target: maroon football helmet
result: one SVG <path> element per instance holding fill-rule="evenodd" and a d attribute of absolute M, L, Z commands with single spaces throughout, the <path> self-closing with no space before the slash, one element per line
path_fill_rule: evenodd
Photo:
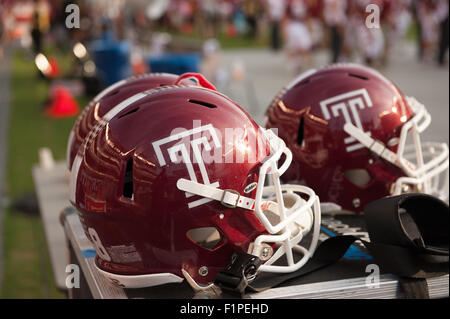
<path fill-rule="evenodd" d="M 210 286 L 219 271 L 224 270 L 235 252 L 248 253 L 258 257 L 265 263 L 259 267 L 258 272 L 290 272 L 301 268 L 312 255 L 317 244 L 320 227 L 320 207 L 317 196 L 307 187 L 291 185 L 280 185 L 279 178 L 289 166 L 292 156 L 282 140 L 269 130 L 262 129 L 232 100 L 215 91 L 200 78 L 198 86 L 164 86 L 130 96 L 117 97 L 116 104 L 92 129 L 75 157 L 71 172 L 70 200 L 77 209 L 86 234 L 92 241 L 97 251 L 96 264 L 99 270 L 114 283 L 127 287 L 145 287 L 186 280 L 196 289 L 203 289 Z M 307 249 L 299 244 L 309 232 L 311 238 Z M 266 176 L 271 179 L 273 185 L 264 187 Z M 274 265 L 284 255 L 287 263 Z M 278 160 L 284 156 L 285 160 L 278 167 Z M 294 259 L 294 252 L 298 252 L 300 258 Z"/>
<path fill-rule="evenodd" d="M 69 136 L 69 140 L 67 146 L 67 165 L 70 171 L 75 156 L 88 133 L 102 117 L 122 99 L 127 98 L 137 93 L 164 85 L 174 84 L 178 77 L 177 75 L 162 73 L 150 73 L 142 75 L 130 77 L 114 84 L 105 89 L 96 96 L 84 109 L 77 119 Z"/>
<path fill-rule="evenodd" d="M 372 69 L 354 64 L 336 64 L 321 69 L 308 71 L 295 80 L 277 95 L 266 113 L 266 128 L 277 128 L 279 137 L 283 139 L 293 154 L 293 164 L 283 177 L 283 181 L 303 184 L 314 189 L 322 203 L 327 202 L 336 204 L 347 211 L 360 212 L 367 203 L 383 197 L 412 191 L 432 194 L 445 200 L 448 199 L 448 148 L 446 144 L 438 143 L 421 143 L 420 135 L 430 124 L 431 118 L 425 107 L 413 98 L 405 97 L 395 85 L 378 72 Z"/>

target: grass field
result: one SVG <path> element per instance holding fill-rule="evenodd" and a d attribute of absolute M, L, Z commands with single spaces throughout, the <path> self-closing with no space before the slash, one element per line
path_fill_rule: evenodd
<path fill-rule="evenodd" d="M 25 194 L 33 192 L 34 187 L 31 174 L 32 165 L 38 162 L 38 150 L 42 147 L 49 147 L 52 151 L 56 160 L 63 160 L 68 136 L 75 118 L 57 120 L 46 118 L 43 111 L 48 95 L 49 83 L 39 78 L 32 59 L 28 58 L 21 52 L 16 52 L 12 58 L 12 66 L 10 136 L 7 169 L 7 190 L 12 202 Z M 4 231 L 5 258 L 4 263 L 4 280 L 0 297 L 5 298 L 64 298 L 65 294 L 57 290 L 53 278 L 51 266 L 41 220 L 38 214 L 26 214 L 7 207 L 5 212 Z M 61 65 L 63 72 L 69 63 L 68 57 L 54 53 Z M 85 106 L 87 99 L 79 100 L 79 106 Z"/>

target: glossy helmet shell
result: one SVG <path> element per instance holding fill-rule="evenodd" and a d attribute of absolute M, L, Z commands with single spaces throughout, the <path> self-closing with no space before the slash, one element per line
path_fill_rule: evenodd
<path fill-rule="evenodd" d="M 71 191 L 71 200 L 79 212 L 80 219 L 87 235 L 94 241 L 100 242 L 104 253 L 97 254 L 96 261 L 99 268 L 107 272 L 124 275 L 135 275 L 169 273 L 182 277 L 182 268 L 199 284 L 205 284 L 213 281 L 217 272 L 224 269 L 230 261 L 231 254 L 235 251 L 247 252 L 250 242 L 266 231 L 253 212 L 240 208 L 227 208 L 218 201 L 210 201 L 191 208 L 187 205 L 202 197 L 190 196 L 177 188 L 177 182 L 180 178 L 191 179 L 185 162 L 172 162 L 169 151 L 173 146 L 183 144 L 190 150 L 190 139 L 161 142 L 179 131 L 190 130 L 197 125 L 211 125 L 220 138 L 220 147 L 213 143 L 211 131 L 203 131 L 213 152 L 223 159 L 231 152 L 241 152 L 263 158 L 269 154 L 270 150 L 266 141 L 261 148 L 238 148 L 233 144 L 226 146 L 223 140 L 226 128 L 240 128 L 246 131 L 240 142 L 255 138 L 260 134 L 259 127 L 244 110 L 231 100 L 219 93 L 205 88 L 182 86 L 168 86 L 151 90 L 111 118 L 98 123 L 90 133 L 75 160 L 71 183 L 75 186 Z M 203 163 L 210 183 L 218 183 L 221 189 L 233 189 L 255 199 L 255 190 L 248 192 L 247 186 L 258 181 L 258 172 L 261 162 L 229 163 L 220 161 Z M 220 241 L 213 247 L 204 247 L 188 235 L 189 230 L 213 227 L 220 235 Z M 197 180 L 206 183 L 198 164 L 191 158 Z M 157 143 L 164 162 L 158 156 Z M 97 238 L 92 238 L 93 228 Z"/>
<path fill-rule="evenodd" d="M 114 84 L 104 90 L 95 97 L 84 109 L 73 126 L 69 139 L 67 147 L 67 166 L 70 171 L 74 158 L 88 133 L 95 125 L 112 107 L 116 106 L 118 102 L 140 92 L 164 85 L 174 84 L 178 77 L 177 75 L 162 73 L 150 73 L 139 76 L 135 76 L 125 79 Z"/>
<path fill-rule="evenodd" d="M 283 90 L 277 95 L 267 111 L 267 128 L 276 128 L 280 137 L 284 140 L 293 153 L 293 163 L 283 178 L 284 182 L 295 182 L 305 184 L 316 192 L 322 202 L 332 202 L 338 204 L 345 210 L 360 212 L 367 203 L 390 194 L 392 183 L 400 176 L 404 175 L 403 171 L 399 168 L 372 153 L 354 140 L 349 139 L 349 135 L 343 130 L 344 124 L 348 121 L 370 133 L 371 137 L 382 142 L 395 152 L 396 148 L 395 142 L 399 136 L 401 127 L 413 114 L 404 96 L 396 86 L 377 71 L 354 64 L 336 64 L 304 74 Z"/>

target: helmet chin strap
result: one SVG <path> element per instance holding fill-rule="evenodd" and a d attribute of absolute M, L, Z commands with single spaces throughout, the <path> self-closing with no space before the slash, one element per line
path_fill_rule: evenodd
<path fill-rule="evenodd" d="M 403 185 L 415 185 L 420 192 L 437 195 L 442 199 L 448 198 L 448 169 L 449 165 L 448 156 L 449 152 L 448 147 L 445 143 L 435 143 L 433 142 L 421 143 L 418 135 L 428 126 L 429 122 L 428 114 L 422 105 L 419 104 L 414 106 L 418 111 L 414 118 L 405 124 L 400 139 L 405 141 L 407 132 L 412 127 L 414 127 L 413 135 L 414 143 L 405 147 L 404 142 L 400 142 L 399 148 L 397 154 L 391 151 L 381 142 L 374 139 L 352 124 L 347 122 L 344 126 L 344 131 L 357 140 L 371 151 L 392 164 L 402 169 L 406 176 L 398 178 L 396 182 L 393 186 L 392 194 L 401 194 Z M 417 161 L 416 165 L 407 159 L 408 153 L 412 149 L 411 154 L 416 156 Z M 424 162 L 424 156 L 430 156 L 431 153 L 431 160 Z M 442 181 L 440 175 L 446 171 L 447 172 Z"/>
<path fill-rule="evenodd" d="M 284 253 L 289 253 L 283 248 L 278 249 L 277 253 L 273 256 L 273 251 L 267 252 L 261 251 L 268 246 L 266 242 L 273 242 L 279 244 L 284 247 L 284 242 L 289 240 L 290 246 L 295 247 L 305 234 L 311 230 L 317 218 L 309 208 L 302 214 L 296 213 L 302 210 L 302 206 L 308 206 L 307 202 L 298 195 L 293 192 L 302 186 L 285 185 L 281 188 L 287 193 L 283 193 L 283 205 L 287 204 L 288 207 L 284 207 L 286 221 L 280 214 L 280 203 L 272 201 L 268 198 L 260 203 L 260 210 L 264 212 L 265 217 L 272 226 L 278 225 L 284 221 L 286 224 L 277 232 L 270 235 L 261 235 L 252 244 L 253 249 L 248 252 L 264 260 L 270 259 L 267 264 L 272 263 L 280 257 Z M 212 186 L 203 184 L 185 179 L 179 179 L 176 187 L 182 191 L 218 201 L 227 208 L 234 208 L 238 207 L 252 211 L 256 211 L 256 207 L 257 201 L 241 195 L 237 191 L 228 189 L 223 190 Z M 265 186 L 266 192 L 274 192 L 274 186 Z M 305 249 L 299 248 L 304 255 L 308 255 Z M 313 199 L 316 199 L 314 194 Z"/>
<path fill-rule="evenodd" d="M 209 185 L 203 184 L 185 179 L 179 179 L 177 182 L 177 188 L 182 191 L 200 196 L 218 201 L 227 208 L 235 208 L 237 207 L 253 211 L 255 210 L 255 205 L 256 201 L 254 199 L 243 196 L 238 192 L 234 190 L 228 189 L 223 190 Z M 284 193 L 285 200 L 289 199 L 291 203 L 286 209 L 287 216 L 289 216 L 292 212 L 297 210 L 306 203 L 301 197 L 293 193 Z M 267 211 L 276 218 L 279 219 L 279 204 L 267 198 L 267 200 L 261 203 L 261 208 L 263 211 Z M 295 221 L 296 224 L 303 229 L 309 230 L 312 226 L 312 222 L 301 222 L 303 216 L 299 216 Z M 268 186 L 267 189 L 273 191 L 273 187 Z"/>
<path fill-rule="evenodd" d="M 220 201 L 223 206 L 230 208 L 234 208 L 238 207 L 243 208 L 249 210 L 254 210 L 255 206 L 255 200 L 241 195 L 240 193 L 234 190 L 228 189 L 223 190 L 212 186 L 203 184 L 185 179 L 182 178 L 177 181 L 177 188 L 182 191 L 218 201 Z"/>
<path fill-rule="evenodd" d="M 397 154 L 389 150 L 383 143 L 379 141 L 374 139 L 357 127 L 350 123 L 346 123 L 344 126 L 344 131 L 356 139 L 370 150 L 379 156 L 391 163 L 397 166 L 401 167 L 398 158 Z"/>

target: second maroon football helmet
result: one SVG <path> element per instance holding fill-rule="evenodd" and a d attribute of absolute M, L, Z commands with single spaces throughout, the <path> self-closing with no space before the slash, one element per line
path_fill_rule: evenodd
<path fill-rule="evenodd" d="M 405 97 L 395 85 L 375 70 L 355 64 L 336 64 L 317 70 L 308 71 L 295 80 L 278 94 L 266 113 L 266 128 L 278 128 L 278 135 L 282 138 L 293 153 L 293 163 L 283 177 L 283 181 L 300 183 L 313 188 L 323 202 L 335 203 L 345 210 L 360 212 L 367 203 L 388 195 L 395 195 L 405 192 L 422 192 L 434 195 L 444 200 L 448 200 L 448 146 L 443 143 L 421 142 L 420 135 L 430 124 L 431 118 L 425 107 L 413 98 Z"/>

